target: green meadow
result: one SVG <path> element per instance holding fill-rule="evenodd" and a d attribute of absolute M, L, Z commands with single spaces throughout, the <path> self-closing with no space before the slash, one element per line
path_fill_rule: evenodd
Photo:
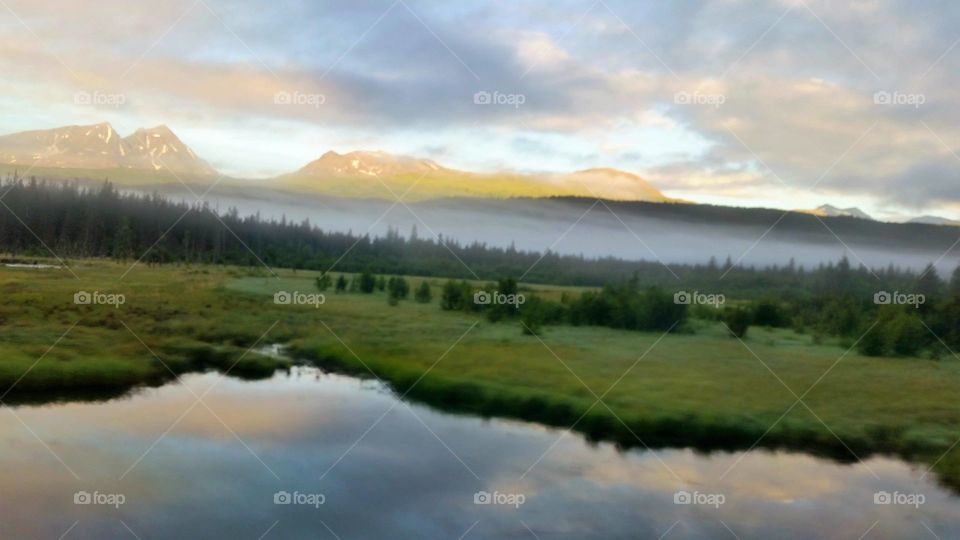
<path fill-rule="evenodd" d="M 450 410 L 531 420 L 577 430 L 593 438 L 612 440 L 624 446 L 689 446 L 705 449 L 783 448 L 808 451 L 850 461 L 877 453 L 895 454 L 935 468 L 943 482 L 960 487 L 960 451 L 953 447 L 960 435 L 960 361 L 952 356 L 941 359 L 862 357 L 846 343 L 821 342 L 792 330 L 753 328 L 742 341 L 731 337 L 721 323 L 696 319 L 670 335 L 594 327 L 546 326 L 538 336 L 524 334 L 517 320 L 492 323 L 479 314 L 439 309 L 441 279 L 408 277 L 413 291 L 426 279 L 433 289 L 433 302 L 422 304 L 407 299 L 391 307 L 384 291 L 367 294 L 326 291 L 323 305 L 276 305 L 276 291 L 316 294 L 315 272 L 276 270 L 277 275 L 251 268 L 129 265 L 103 261 L 80 260 L 69 263 L 76 277 L 65 269 L 0 268 L 0 390 L 6 403 L 117 394 L 139 386 L 167 383 L 183 372 L 213 369 L 241 377 L 263 377 L 289 364 L 260 350 L 266 344 L 285 343 L 296 360 L 362 376 L 381 378 L 402 395 Z M 75 304 L 74 295 L 81 292 L 124 296 L 120 305 Z M 556 299 L 563 293 L 578 294 L 582 289 L 523 284 L 524 292 Z"/>

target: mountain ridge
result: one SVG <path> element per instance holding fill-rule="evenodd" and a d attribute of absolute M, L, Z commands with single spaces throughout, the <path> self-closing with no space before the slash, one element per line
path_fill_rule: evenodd
<path fill-rule="evenodd" d="M 498 199 L 519 198 L 579 197 L 619 201 L 696 204 L 689 201 L 669 197 L 637 174 L 608 167 L 593 167 L 567 173 L 473 172 L 446 167 L 431 159 L 373 151 L 358 150 L 342 153 L 330 150 L 294 171 L 255 181 L 236 180 L 237 184 L 256 185 L 269 190 L 345 198 L 417 201 L 457 197 Z M 121 185 L 157 186 L 182 182 L 182 178 L 221 178 L 220 174 L 188 146 L 165 124 L 139 129 L 123 138 L 109 122 L 95 124 L 62 126 L 57 128 L 24 131 L 0 136 L 0 172 L 23 174 L 24 168 L 38 175 L 58 179 L 110 179 Z M 848 217 L 876 221 L 857 207 L 842 208 L 824 204 L 812 210 L 799 209 L 793 211 L 824 217 Z M 960 221 L 936 216 L 918 216 L 906 222 L 960 227 Z"/>
<path fill-rule="evenodd" d="M 795 210 L 798 212 L 805 213 L 822 217 L 850 217 L 867 220 L 875 221 L 873 217 L 857 207 L 841 208 L 828 204 L 824 204 L 812 210 Z"/>
<path fill-rule="evenodd" d="M 139 129 L 124 138 L 108 122 L 89 125 L 74 125 L 42 130 L 32 130 L 0 136 L 0 163 L 7 165 L 22 165 L 31 167 L 93 170 L 114 169 L 123 169 L 170 172 L 202 176 L 216 176 L 218 172 L 205 161 L 200 158 L 165 125 Z"/>
<path fill-rule="evenodd" d="M 934 225 L 949 226 L 960 226 L 960 221 L 933 215 L 922 215 L 908 220 L 907 223 Z"/>
<path fill-rule="evenodd" d="M 541 174 L 510 172 L 494 173 L 480 173 L 444 167 L 433 160 L 378 151 L 355 151 L 342 154 L 329 151 L 295 171 L 274 178 L 279 187 L 313 193 L 364 198 L 395 198 L 403 193 L 408 200 L 422 200 L 446 197 L 482 197 L 499 198 L 516 197 L 587 196 L 621 200 L 656 202 L 681 202 L 667 196 L 636 174 L 610 168 L 594 168 L 568 173 L 545 173 Z"/>

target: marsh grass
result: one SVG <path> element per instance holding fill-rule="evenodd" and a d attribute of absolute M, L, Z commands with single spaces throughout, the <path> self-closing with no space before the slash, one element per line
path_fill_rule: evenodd
<path fill-rule="evenodd" d="M 960 437 L 960 362 L 950 356 L 938 361 L 915 358 L 866 358 L 839 345 L 783 329 L 752 328 L 744 342 L 732 338 L 718 321 L 694 320 L 681 332 L 665 335 L 591 327 L 546 327 L 540 336 L 523 335 L 517 322 L 491 323 L 478 314 L 440 311 L 436 297 L 427 305 L 406 300 L 388 307 L 385 291 L 369 294 L 325 292 L 326 302 L 318 307 L 273 304 L 276 291 L 314 292 L 315 272 L 277 271 L 280 279 L 258 269 L 172 266 L 160 268 L 136 267 L 120 280 L 128 266 L 100 261 L 76 261 L 71 263 L 79 281 L 64 270 L 0 269 L 0 325 L 0 388 L 10 391 L 7 402 L 68 393 L 113 393 L 140 385 L 159 384 L 187 371 L 216 370 L 238 376 L 265 377 L 289 362 L 255 352 L 259 344 L 286 343 L 296 358 L 328 368 L 383 379 L 400 394 L 449 410 L 525 419 L 578 430 L 594 439 L 612 440 L 623 446 L 685 446 L 703 449 L 746 449 L 754 445 L 807 451 L 850 462 L 883 452 L 933 465 L 945 483 L 960 488 L 960 450 L 951 447 Z M 74 305 L 73 294 L 80 289 L 125 293 L 127 302 L 119 307 Z M 541 294 L 555 297 L 580 290 L 527 285 Z M 445 280 L 431 278 L 427 280 L 436 291 Z M 426 278 L 407 278 L 413 290 Z"/>

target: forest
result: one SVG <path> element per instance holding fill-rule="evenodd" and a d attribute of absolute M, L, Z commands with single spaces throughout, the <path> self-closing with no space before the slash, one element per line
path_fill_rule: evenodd
<path fill-rule="evenodd" d="M 2 203 L 10 212 L 0 212 L 0 250 L 15 257 L 81 258 L 108 258 L 151 265 L 172 264 L 206 264 L 348 272 L 397 276 L 408 275 L 450 278 L 439 302 L 444 309 L 486 311 L 491 319 L 519 317 L 528 333 L 550 324 L 596 325 L 638 330 L 683 330 L 686 318 L 722 320 L 734 335 L 743 337 L 750 326 L 788 327 L 817 336 L 851 339 L 864 355 L 915 355 L 925 350 L 938 357 L 960 347 L 960 268 L 944 280 L 930 264 L 922 273 L 894 267 L 875 269 L 853 267 L 847 259 L 809 269 L 794 263 L 758 268 L 711 261 L 698 265 L 668 265 L 653 261 L 633 261 L 531 252 L 476 243 L 465 245 L 446 237 L 421 238 L 415 228 L 406 237 L 394 229 L 382 237 L 325 231 L 305 221 L 299 223 L 239 215 L 235 209 L 219 214 L 206 205 L 173 202 L 158 195 L 125 194 L 108 182 L 96 188 L 11 178 L 2 185 Z M 532 295 L 523 305 L 507 308 L 477 304 L 472 297 L 478 292 L 516 295 L 518 278 L 526 282 L 601 288 L 553 301 Z M 730 299 L 724 306 L 677 305 L 674 294 L 716 293 Z M 878 299 L 878 294 L 922 298 L 916 305 Z M 388 282 L 394 301 L 407 296 L 403 282 Z M 501 281 L 479 289 L 467 281 Z M 369 282 L 359 287 L 369 293 Z"/>
<path fill-rule="evenodd" d="M 9 212 L 0 212 L 0 251 L 19 256 L 74 258 L 89 257 L 136 261 L 147 263 L 225 264 L 355 272 L 366 270 L 384 274 L 415 275 L 475 279 L 498 279 L 505 276 L 523 277 L 526 282 L 581 286 L 599 286 L 634 279 L 647 286 L 721 292 L 741 298 L 760 298 L 774 291 L 781 298 L 792 299 L 846 293 L 858 297 L 871 295 L 878 290 L 914 290 L 924 279 L 935 284 L 935 274 L 891 267 L 879 269 L 852 268 L 844 261 L 808 268 L 794 263 L 760 268 L 735 264 L 730 258 L 721 263 L 713 259 L 694 265 L 563 255 L 551 252 L 524 251 L 478 243 L 464 244 L 439 234 L 435 237 L 421 237 L 414 228 L 405 236 L 393 229 L 383 237 L 322 230 L 308 221 L 294 222 L 239 215 L 235 208 L 219 214 L 207 204 L 174 202 L 161 196 L 124 193 L 108 182 L 96 188 L 9 176 L 0 186 L 0 201 Z"/>

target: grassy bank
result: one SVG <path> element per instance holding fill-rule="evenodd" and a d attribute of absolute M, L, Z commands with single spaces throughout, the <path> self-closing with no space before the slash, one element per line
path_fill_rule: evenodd
<path fill-rule="evenodd" d="M 127 267 L 103 262 L 70 262 L 76 277 L 65 270 L 12 268 L 0 268 L 0 292 L 5 300 L 0 307 L 0 322 L 3 330 L 0 342 L 0 391 L 5 402 L 32 401 L 39 395 L 112 395 L 141 384 L 161 384 L 186 371 L 216 369 L 236 375 L 250 377 L 267 376 L 288 363 L 256 352 L 243 353 L 261 336 L 253 327 L 258 317 L 245 314 L 254 308 L 254 301 L 231 298 L 218 293 L 217 286 L 227 275 L 212 275 L 205 270 L 174 268 L 162 270 L 138 268 L 123 277 Z M 74 303 L 76 293 L 122 294 L 125 302 L 119 305 L 85 305 Z"/>
<path fill-rule="evenodd" d="M 273 304 L 276 291 L 313 292 L 313 273 L 278 271 L 280 279 L 243 269 L 138 266 L 124 277 L 127 266 L 85 260 L 73 265 L 79 280 L 63 270 L 0 269 L 0 291 L 6 300 L 0 309 L 0 384 L 5 390 L 26 372 L 10 394 L 24 399 L 41 391 L 116 388 L 170 379 L 165 364 L 175 371 L 217 369 L 237 374 L 263 375 L 285 363 L 247 350 L 256 343 L 286 342 L 298 356 L 331 368 L 366 375 L 371 371 L 404 394 L 449 409 L 534 420 L 558 426 L 572 426 L 592 437 L 614 440 L 623 445 L 673 445 L 703 448 L 749 448 L 763 435 L 762 446 L 801 449 L 851 460 L 881 451 L 932 464 L 960 438 L 960 409 L 954 400 L 960 389 L 960 363 L 956 359 L 868 358 L 787 330 L 752 329 L 744 343 L 729 337 L 717 323 L 698 322 L 691 331 L 667 336 L 592 327 L 547 327 L 541 337 L 523 335 L 517 322 L 491 323 L 469 313 L 440 311 L 436 300 L 442 280 L 433 280 L 435 299 L 427 305 L 407 301 L 390 308 L 382 291 L 371 295 L 326 293 L 326 303 L 318 307 Z M 74 304 L 73 295 L 80 290 L 123 293 L 127 301 L 119 307 Z M 954 449 L 935 466 L 943 481 L 960 487 L 960 450 Z M 560 296 L 559 287 L 537 287 L 543 295 Z M 804 397 L 805 407 L 783 384 Z"/>

